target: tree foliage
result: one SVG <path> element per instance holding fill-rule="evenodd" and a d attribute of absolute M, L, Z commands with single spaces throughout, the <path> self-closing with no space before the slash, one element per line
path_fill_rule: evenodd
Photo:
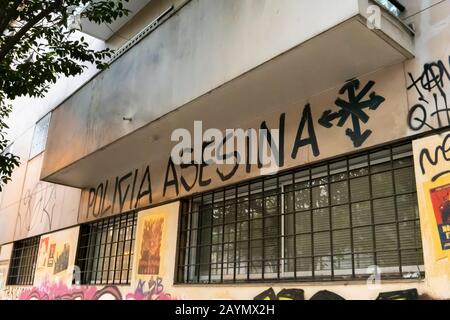
<path fill-rule="evenodd" d="M 76 28 L 70 27 L 77 24 L 76 18 L 85 19 L 97 24 L 110 23 L 130 12 L 123 5 L 129 0 L 0 0 L 0 191 L 5 183 L 9 181 L 14 167 L 19 165 L 19 158 L 5 151 L 9 143 L 6 139 L 5 132 L 7 128 L 5 121 L 11 111 L 11 106 L 7 104 L 7 100 L 13 100 L 19 96 L 43 97 L 52 83 L 55 83 L 60 75 L 73 76 L 81 74 L 88 63 L 95 64 L 100 70 L 108 67 L 107 60 L 113 55 L 114 51 L 108 48 L 98 51 L 91 49 L 84 37 L 75 37 Z"/>

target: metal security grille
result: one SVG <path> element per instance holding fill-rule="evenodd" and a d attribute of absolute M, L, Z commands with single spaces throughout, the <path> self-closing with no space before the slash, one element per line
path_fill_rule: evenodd
<path fill-rule="evenodd" d="M 77 255 L 77 261 L 76 265 L 80 267 L 80 284 L 130 284 L 133 257 L 133 253 L 137 220 L 137 212 L 124 214 L 86 224 L 81 226 L 79 244 Z"/>
<path fill-rule="evenodd" d="M 40 237 L 34 237 L 23 240 L 14 243 L 10 264 L 9 269 L 7 281 L 7 285 L 33 285 L 36 263 L 38 254 L 39 244 Z"/>
<path fill-rule="evenodd" d="M 375 150 L 326 162 L 313 166 L 277 175 L 264 177 L 245 183 L 192 197 L 185 202 L 180 221 L 177 279 L 177 283 L 208 283 L 286 280 L 307 281 L 339 280 L 365 278 L 374 273 L 381 273 L 381 278 L 419 277 L 423 272 L 423 259 L 411 145 L 407 143 Z"/>

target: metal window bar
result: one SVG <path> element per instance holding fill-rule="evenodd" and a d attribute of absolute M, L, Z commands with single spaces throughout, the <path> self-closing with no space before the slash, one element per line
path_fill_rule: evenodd
<path fill-rule="evenodd" d="M 76 264 L 81 268 L 81 284 L 127 284 L 131 281 L 130 277 L 132 265 L 131 263 L 132 251 L 135 239 L 135 227 L 137 223 L 137 212 L 133 212 L 125 214 L 119 215 L 82 225 L 80 229 L 80 237 L 79 250 L 77 251 Z M 125 254 L 125 246 L 128 240 L 130 251 L 128 255 Z M 129 239 L 127 239 L 127 228 L 130 228 L 131 233 Z M 122 247 L 122 251 L 118 252 L 120 247 Z M 125 262 L 129 264 L 124 268 Z"/>
<path fill-rule="evenodd" d="M 408 191 L 396 189 L 396 170 L 403 169 L 414 175 L 410 143 L 403 143 L 326 161 L 313 166 L 293 170 L 275 176 L 276 184 L 267 182 L 274 177 L 263 179 L 259 178 L 232 186 L 234 193 L 226 193 L 231 187 L 223 188 L 208 193 L 206 199 L 202 193 L 198 213 L 199 217 L 195 223 L 190 219 L 181 219 L 183 236 L 190 237 L 192 232 L 197 232 L 197 241 L 194 245 L 185 239 L 179 243 L 186 243 L 179 248 L 178 254 L 183 257 L 176 269 L 192 267 L 189 259 L 194 249 L 198 277 L 192 280 L 189 273 L 176 273 L 176 283 L 255 282 L 281 280 L 317 281 L 367 278 L 368 272 L 365 268 L 371 264 L 366 259 L 371 257 L 373 264 L 382 264 L 384 278 L 401 278 L 406 270 L 423 270 L 423 265 L 404 265 L 402 254 L 408 254 L 409 260 L 423 264 L 423 260 L 421 243 L 403 249 L 399 224 L 408 222 L 419 224 L 418 216 L 400 221 L 397 200 L 400 196 L 409 196 L 414 200 L 412 206 L 417 210 L 415 183 Z M 392 194 L 386 195 L 374 189 L 373 184 L 381 182 L 373 177 L 383 173 L 392 175 Z M 394 203 L 393 214 L 388 222 L 378 221 L 384 217 L 385 212 L 375 211 L 374 201 Z M 333 197 L 330 186 L 337 181 L 347 183 L 342 185 L 342 192 L 347 192 L 347 199 L 337 201 Z M 368 179 L 368 184 L 363 198 L 352 197 L 353 184 L 360 183 L 363 179 Z M 389 236 L 387 231 L 379 232 L 394 225 L 398 244 L 394 247 L 385 247 Z M 309 205 L 303 208 L 297 206 L 296 192 L 309 191 Z M 226 210 L 225 200 L 235 206 L 235 220 L 231 225 L 225 220 Z M 300 236 L 310 236 L 310 250 L 299 252 L 298 241 Z M 407 159 L 404 164 L 394 165 L 394 158 L 400 155 L 393 150 L 403 148 L 402 159 Z M 364 220 L 358 221 L 360 213 L 352 210 L 354 205 L 370 215 L 369 221 Z M 314 204 L 313 189 L 327 191 L 321 200 Z M 348 220 L 345 225 L 335 225 L 334 217 L 339 224 L 339 216 L 334 215 L 334 207 L 338 214 L 345 214 Z M 371 157 L 383 149 L 389 153 L 385 158 L 377 158 L 378 163 L 372 163 Z M 238 236 L 239 223 L 247 223 L 247 237 Z M 310 215 L 309 226 L 305 225 L 305 220 L 297 221 L 297 213 L 305 213 Z M 225 242 L 225 224 L 227 229 L 234 228 L 234 239 L 228 236 Z M 221 241 L 213 239 L 213 230 L 222 230 Z M 291 215 L 294 222 L 292 227 L 287 228 L 284 221 Z M 291 209 L 285 211 L 287 198 L 291 195 L 292 199 Z M 328 218 L 326 224 L 316 215 L 322 211 Z M 202 221 L 202 215 L 210 215 L 210 226 Z M 210 231 L 210 241 L 201 238 L 201 234 Z M 342 161 L 342 167 L 337 171 L 330 166 Z M 230 263 L 230 245 L 234 250 L 234 262 Z M 276 228 L 279 234 L 265 230 L 266 226 Z M 292 175 L 289 181 L 280 182 L 280 177 Z M 214 218 L 215 209 L 219 215 L 221 210 L 215 208 L 222 208 L 222 217 Z M 364 245 L 370 238 L 372 242 L 370 250 Z M 192 216 L 193 207 L 190 206 L 185 214 Z M 389 165 L 388 169 L 376 167 L 380 164 Z M 246 242 L 247 254 L 243 254 L 242 247 Z M 209 274 L 201 276 L 200 267 Z M 242 266 L 246 266 L 246 274 L 242 275 Z M 302 226 L 307 227 L 307 231 L 297 230 Z M 398 255 L 398 259 L 390 260 L 393 255 Z M 384 246 L 377 248 L 377 240 Z M 321 225 L 314 226 L 316 218 Z M 340 236 L 336 233 L 336 241 L 334 237 L 336 231 L 341 231 Z M 275 201 L 274 196 L 277 202 L 276 206 L 270 203 Z M 345 243 L 336 243 L 340 238 Z M 205 250 L 209 251 L 209 255 L 205 257 Z M 259 249 L 262 256 L 256 256 Z M 305 269 L 305 262 L 311 267 Z M 247 218 L 240 217 L 246 212 Z M 366 204 L 371 204 L 367 212 Z M 242 206 L 247 200 L 246 209 Z M 342 175 L 333 180 L 338 173 Z M 277 255 L 278 263 L 273 261 Z M 260 223 L 264 227 L 259 231 Z M 214 267 L 214 276 L 210 275 Z M 269 249 L 264 244 L 272 245 Z M 355 159 L 364 160 L 357 163 Z M 278 222 L 279 226 L 271 225 Z M 233 272 L 228 271 L 233 266 Z M 216 238 L 220 239 L 220 232 Z M 262 248 L 257 248 L 262 243 Z M 371 230 L 361 234 L 365 230 Z M 239 246 L 239 258 L 237 254 Z"/>
<path fill-rule="evenodd" d="M 330 238 L 330 261 L 331 275 L 331 279 L 334 279 L 334 256 L 333 235 L 333 230 L 332 215 L 332 211 L 331 206 L 328 210 L 328 221 L 330 228 L 329 234 Z M 327 183 L 328 203 L 330 206 L 332 205 L 331 183 L 330 163 L 328 162 L 326 168 L 327 166 Z"/>
<path fill-rule="evenodd" d="M 33 285 L 36 263 L 38 255 L 40 236 L 30 238 L 18 241 L 14 243 L 8 275 L 6 285 Z"/>
<path fill-rule="evenodd" d="M 126 282 L 127 284 L 130 280 L 131 276 L 132 262 L 133 252 L 135 240 L 135 229 L 137 221 L 136 216 L 138 215 L 128 216 L 127 227 L 127 231 L 131 224 L 131 232 L 130 239 L 125 241 L 129 241 L 128 265 L 127 272 Z"/>
<path fill-rule="evenodd" d="M 351 249 L 352 265 L 352 278 L 355 278 L 356 275 L 355 270 L 355 258 L 354 260 L 355 254 L 354 240 L 353 223 L 353 219 L 352 198 L 351 192 L 350 177 L 350 168 L 349 159 L 345 159 L 346 167 L 346 178 L 348 197 L 349 203 L 350 203 L 348 207 L 349 209 L 349 226 L 351 231 L 350 234 Z"/>

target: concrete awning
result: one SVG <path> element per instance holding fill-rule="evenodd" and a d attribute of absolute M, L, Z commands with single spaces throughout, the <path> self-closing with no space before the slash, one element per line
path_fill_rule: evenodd
<path fill-rule="evenodd" d="M 215 88 L 179 105 L 172 103 L 172 107 L 161 110 L 161 105 L 154 105 L 153 101 L 161 101 L 161 96 L 170 96 L 169 100 L 174 103 L 177 95 L 188 87 L 179 87 L 180 78 L 158 78 L 159 73 L 141 72 L 140 68 L 146 68 L 146 61 L 157 62 L 163 53 L 172 54 L 163 48 L 158 52 L 153 52 L 141 44 L 133 48 L 113 64 L 109 70 L 97 76 L 53 112 L 41 178 L 46 181 L 81 188 L 90 187 L 102 179 L 130 169 L 130 163 L 143 163 L 166 164 L 171 147 L 170 135 L 174 128 L 190 128 L 194 120 L 203 120 L 208 125 L 226 128 L 237 127 L 247 119 L 256 118 L 261 114 L 267 114 L 280 106 L 299 101 L 306 101 L 311 97 L 351 79 L 401 62 L 413 56 L 413 35 L 406 27 L 387 13 L 383 12 L 382 29 L 371 29 L 367 27 L 365 17 L 366 7 L 361 7 L 361 1 L 357 1 L 359 10 L 349 18 L 257 66 Z M 150 41 L 162 41 L 163 34 L 183 25 L 183 15 L 195 14 L 196 7 L 185 9 L 165 23 Z M 209 70 L 202 65 L 192 67 L 208 76 L 218 70 Z M 233 68 L 232 61 L 218 61 L 216 56 L 210 56 L 214 63 L 226 63 L 226 68 Z M 177 65 L 189 62 L 185 55 L 171 62 Z M 203 78 L 193 76 L 191 80 L 194 89 Z M 161 90 L 154 93 L 150 92 L 153 85 L 161 86 Z M 223 46 L 222 50 L 226 50 L 226 43 L 217 42 L 213 45 Z M 197 55 L 195 51 L 183 52 L 187 55 Z M 122 117 L 131 117 L 133 121 L 124 121 Z M 188 85 L 189 76 L 182 74 Z M 188 45 L 189 39 L 178 42 Z M 186 17 L 195 20 L 195 15 Z"/>

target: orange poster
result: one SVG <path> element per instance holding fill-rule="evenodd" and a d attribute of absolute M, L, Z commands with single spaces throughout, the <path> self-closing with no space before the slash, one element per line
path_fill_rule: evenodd
<path fill-rule="evenodd" d="M 160 254 L 162 237 L 164 224 L 164 218 L 159 215 L 149 215 L 143 220 L 142 233 L 138 264 L 138 274 L 143 275 L 155 275 L 159 274 L 160 268 L 160 262 L 161 258 Z"/>

